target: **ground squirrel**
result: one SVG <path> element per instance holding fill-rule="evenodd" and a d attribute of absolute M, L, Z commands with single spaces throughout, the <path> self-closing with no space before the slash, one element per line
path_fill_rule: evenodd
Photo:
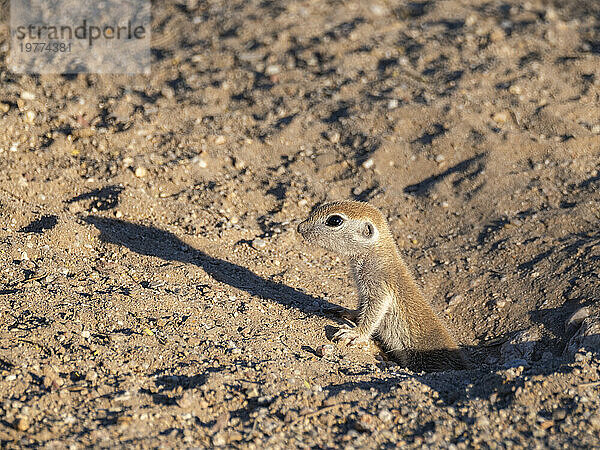
<path fill-rule="evenodd" d="M 358 292 L 358 309 L 353 315 L 357 326 L 353 328 L 345 326 L 335 334 L 334 339 L 347 342 L 349 346 L 366 342 L 372 337 L 376 338 L 390 357 L 404 366 L 417 370 L 433 371 L 465 368 L 466 364 L 461 352 L 443 323 L 436 315 L 424 297 L 400 255 L 393 237 L 383 216 L 379 210 L 367 203 L 350 201 L 341 201 L 322 205 L 316 208 L 307 219 L 298 225 L 298 231 L 307 242 L 317 244 L 326 249 L 349 258 L 351 270 Z"/>

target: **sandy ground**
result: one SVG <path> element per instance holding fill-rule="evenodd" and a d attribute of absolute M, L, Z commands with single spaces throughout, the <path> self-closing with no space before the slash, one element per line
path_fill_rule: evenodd
<path fill-rule="evenodd" d="M 598 302 L 600 294 L 600 4 L 595 1 L 323 1 L 163 1 L 153 6 L 153 68 L 150 76 L 23 76 L 6 69 L 8 27 L 0 25 L 0 444 L 4 448 L 158 447 L 309 448 L 419 447 L 476 448 L 592 447 L 600 445 L 600 326 Z M 333 304 L 354 307 L 356 299 L 344 261 L 302 242 L 294 228 L 320 202 L 336 199 L 368 200 L 385 212 L 402 253 L 425 293 L 475 363 L 472 370 L 430 374 L 410 372 L 383 358 L 376 348 L 350 349 L 329 341 L 341 322 L 323 311 Z"/>

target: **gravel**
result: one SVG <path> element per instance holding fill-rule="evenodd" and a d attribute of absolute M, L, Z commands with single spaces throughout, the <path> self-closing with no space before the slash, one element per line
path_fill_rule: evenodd
<path fill-rule="evenodd" d="M 600 446 L 599 237 L 598 69 L 599 11 L 595 2 L 471 2 L 303 2 L 154 2 L 152 74 L 138 76 L 13 74 L 3 60 L 0 72 L 0 443 L 1 448 L 455 448 L 596 448 Z M 465 371 L 412 372 L 381 354 L 376 344 L 352 349 L 330 340 L 344 320 L 329 312 L 335 307 L 356 308 L 356 296 L 343 261 L 331 253 L 305 245 L 294 230 L 319 202 L 347 198 L 369 201 L 384 210 L 400 250 L 425 295 L 464 348 L 473 366 Z"/>

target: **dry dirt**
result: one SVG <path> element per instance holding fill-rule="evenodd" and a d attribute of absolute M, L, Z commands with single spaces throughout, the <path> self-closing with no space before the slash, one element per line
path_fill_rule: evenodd
<path fill-rule="evenodd" d="M 153 68 L 150 76 L 27 76 L 10 73 L 6 67 L 8 26 L 0 25 L 0 447 L 96 447 L 371 448 L 415 447 L 480 448 L 591 447 L 600 445 L 600 328 L 597 303 L 600 296 L 600 4 L 593 0 L 569 1 L 286 1 L 157 1 L 153 8 Z M 330 304 L 352 307 L 356 299 L 343 261 L 321 250 L 304 245 L 294 228 L 318 202 L 335 199 L 368 200 L 385 211 L 403 255 L 424 291 L 474 361 L 473 370 L 430 374 L 410 372 L 384 359 L 375 349 L 347 349 L 329 340 L 341 322 L 324 311 Z"/>

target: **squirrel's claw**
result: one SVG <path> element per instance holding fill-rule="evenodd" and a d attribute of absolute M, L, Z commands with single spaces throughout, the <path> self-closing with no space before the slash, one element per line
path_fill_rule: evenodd
<path fill-rule="evenodd" d="M 339 306 L 335 305 L 330 307 L 324 308 L 323 311 L 327 314 L 334 315 L 346 320 L 356 323 L 358 319 L 358 312 L 354 310 L 349 309 Z"/>
<path fill-rule="evenodd" d="M 368 337 L 356 331 L 356 328 L 352 328 L 347 326 L 342 326 L 336 333 L 333 337 L 333 341 L 345 343 L 350 347 L 354 347 L 368 343 L 369 339 Z"/>

